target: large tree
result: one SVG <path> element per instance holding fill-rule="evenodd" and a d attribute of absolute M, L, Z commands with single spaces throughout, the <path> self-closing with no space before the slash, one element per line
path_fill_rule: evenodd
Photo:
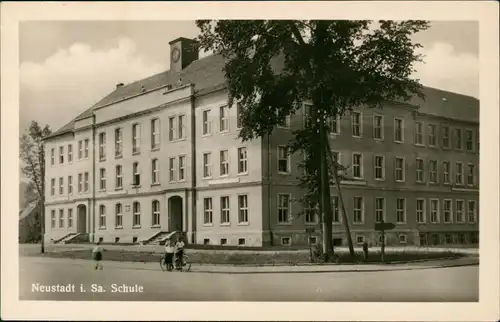
<path fill-rule="evenodd" d="M 330 124 L 328 120 L 343 116 L 354 108 L 381 108 L 386 101 L 407 100 L 416 95 L 422 96 L 419 80 L 411 78 L 415 63 L 423 59 L 415 51 L 420 45 L 412 41 L 411 35 L 429 27 L 426 21 L 363 21 L 331 20 L 327 21 L 267 20 L 201 20 L 196 22 L 201 32 L 198 39 L 201 48 L 223 55 L 226 59 L 224 70 L 228 86 L 230 107 L 236 100 L 242 109 L 240 119 L 242 126 L 239 136 L 243 141 L 270 135 L 276 125 L 282 122 L 287 115 L 293 114 L 302 108 L 303 102 L 310 102 L 312 107 L 306 116 L 305 127 L 294 131 L 294 139 L 290 143 L 290 154 L 300 151 L 306 155 L 305 167 L 308 173 L 302 178 L 302 184 L 309 188 L 302 203 L 318 206 L 323 227 L 323 248 L 326 260 L 333 251 L 332 238 L 332 210 L 330 188 L 333 184 L 340 194 L 340 181 L 337 171 L 339 166 L 331 157 L 330 143 L 327 134 Z M 354 255 L 344 207 L 341 200 L 342 213 L 348 237 L 350 252 Z"/>
<path fill-rule="evenodd" d="M 20 156 L 22 171 L 25 178 L 29 180 L 29 189 L 33 192 L 34 196 L 39 203 L 41 215 L 40 217 L 41 241 L 41 252 L 44 253 L 45 215 L 45 153 L 43 141 L 44 138 L 51 134 L 50 126 L 46 125 L 42 128 L 36 121 L 32 121 L 28 129 L 22 135 L 20 139 Z"/>

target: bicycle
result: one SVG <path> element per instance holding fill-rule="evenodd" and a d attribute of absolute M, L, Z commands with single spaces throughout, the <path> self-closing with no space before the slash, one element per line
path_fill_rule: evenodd
<path fill-rule="evenodd" d="M 186 267 L 185 272 L 189 272 L 191 268 L 191 264 L 189 263 L 188 262 L 188 257 L 185 253 L 183 256 L 183 265 L 179 265 L 179 261 L 176 257 L 175 262 L 176 263 L 175 268 L 180 271 L 184 271 L 184 267 Z M 174 269 L 174 264 L 172 263 L 165 264 L 165 256 L 162 256 L 160 260 L 160 266 L 163 272 L 164 271 L 173 271 Z"/>

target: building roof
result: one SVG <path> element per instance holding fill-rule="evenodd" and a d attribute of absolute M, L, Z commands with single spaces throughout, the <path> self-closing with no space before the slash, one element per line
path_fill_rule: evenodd
<path fill-rule="evenodd" d="M 32 201 L 34 202 L 29 203 L 24 209 L 20 210 L 19 215 L 19 220 L 21 220 L 29 216 L 37 207 L 38 203 L 37 201 Z"/>
<path fill-rule="evenodd" d="M 225 61 L 222 55 L 215 54 L 194 61 L 180 72 L 170 70 L 118 87 L 113 91 L 67 124 L 46 138 L 49 138 L 73 131 L 75 121 L 91 116 L 94 110 L 103 106 L 114 103 L 139 94 L 145 90 L 149 90 L 168 85 L 175 85 L 180 78 L 185 85 L 189 83 L 194 84 L 196 93 L 200 95 L 213 89 L 219 88 L 223 88 L 225 84 L 225 76 L 223 69 Z M 425 96 L 425 100 L 415 97 L 406 103 L 419 107 L 419 112 L 465 121 L 479 122 L 479 100 L 472 97 L 428 87 L 424 87 L 423 91 Z M 276 59 L 273 66 L 277 68 L 282 62 Z M 438 105 L 442 109 L 435 109 Z"/>

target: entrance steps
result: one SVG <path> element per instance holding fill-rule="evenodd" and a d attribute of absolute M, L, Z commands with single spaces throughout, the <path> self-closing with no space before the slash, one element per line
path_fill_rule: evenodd
<path fill-rule="evenodd" d="M 71 244 L 82 243 L 88 243 L 89 241 L 89 234 L 87 233 L 78 233 L 73 236 L 69 238 L 64 240 L 64 243 L 66 244 L 73 243 Z"/>
<path fill-rule="evenodd" d="M 140 242 L 144 245 L 164 245 L 166 241 L 166 240 L 171 239 L 176 237 L 176 235 L 180 233 L 176 231 L 172 232 L 168 232 L 162 231 L 164 232 L 159 232 L 147 239 Z"/>
<path fill-rule="evenodd" d="M 66 241 L 70 240 L 79 234 L 77 233 L 69 233 L 58 239 L 54 240 L 53 241 L 54 244 L 62 243 L 66 243 Z"/>

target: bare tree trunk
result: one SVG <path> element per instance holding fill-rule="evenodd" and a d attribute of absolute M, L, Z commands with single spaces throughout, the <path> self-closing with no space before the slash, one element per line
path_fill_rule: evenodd
<path fill-rule="evenodd" d="M 324 261 L 328 262 L 331 254 L 333 253 L 332 232 L 332 212 L 330 191 L 329 184 L 329 175 L 327 165 L 327 154 L 324 148 L 320 148 L 320 185 L 322 217 L 323 219 L 322 223 L 323 241 L 323 249 Z M 322 114 L 320 118 L 319 131 L 320 143 L 320 147 L 324 147 L 328 143 L 326 135 L 324 135 L 325 131 L 324 126 L 324 118 Z"/>
<path fill-rule="evenodd" d="M 41 211 L 41 221 L 40 225 L 41 231 L 41 253 L 45 253 L 45 237 L 44 239 L 45 231 L 45 204 L 44 197 L 42 197 L 42 202 L 40 203 Z"/>
<path fill-rule="evenodd" d="M 331 154 L 330 146 L 328 140 L 327 140 L 325 145 L 326 149 L 326 154 L 331 165 L 336 188 L 338 193 L 339 201 L 341 209 L 342 217 L 347 237 L 348 244 L 349 250 L 351 257 L 355 257 L 355 254 L 351 235 L 347 217 L 343 200 L 342 192 L 340 186 L 340 180 L 338 176 L 337 169 L 337 165 Z"/>

